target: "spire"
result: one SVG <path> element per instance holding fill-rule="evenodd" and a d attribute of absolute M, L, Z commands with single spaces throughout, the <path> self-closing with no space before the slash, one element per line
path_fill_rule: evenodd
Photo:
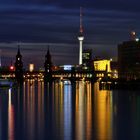
<path fill-rule="evenodd" d="M 20 45 L 18 45 L 18 49 L 16 57 L 16 61 L 22 61 L 22 56 L 20 52 Z"/>
<path fill-rule="evenodd" d="M 48 45 L 47 55 L 49 56 L 50 55 L 50 51 L 49 50 L 50 46 Z"/>
<path fill-rule="evenodd" d="M 83 32 L 83 16 L 82 11 L 82 7 L 80 7 L 80 34 L 84 33 Z"/>
<path fill-rule="evenodd" d="M 51 63 L 51 56 L 49 48 L 49 45 L 48 48 L 46 56 L 45 54 L 45 59 L 47 63 Z"/>
<path fill-rule="evenodd" d="M 49 49 L 49 45 L 48 47 L 47 54 L 45 56 L 45 61 L 44 65 L 45 69 L 44 81 L 47 82 L 51 82 L 52 80 L 52 68 L 51 55 Z"/>
<path fill-rule="evenodd" d="M 22 83 L 23 81 L 23 68 L 22 55 L 20 53 L 20 47 L 18 44 L 18 49 L 16 57 L 15 68 L 15 77 L 17 81 L 17 82 Z"/>
<path fill-rule="evenodd" d="M 20 55 L 20 45 L 18 45 L 18 53 L 16 54 Z"/>

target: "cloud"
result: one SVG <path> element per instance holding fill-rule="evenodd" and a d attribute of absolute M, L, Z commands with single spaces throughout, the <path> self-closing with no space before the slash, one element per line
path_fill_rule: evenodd
<path fill-rule="evenodd" d="M 77 37 L 79 29 L 79 7 L 83 5 L 83 14 L 84 36 L 85 36 L 84 45 L 85 48 L 91 47 L 95 55 L 101 55 L 105 57 L 116 56 L 117 54 L 117 44 L 124 40 L 129 40 L 129 32 L 133 29 L 140 33 L 140 13 L 139 6 L 140 2 L 136 0 L 129 0 L 125 1 L 119 0 L 115 1 L 109 0 L 87 0 L 89 1 L 81 0 L 72 1 L 62 0 L 58 1 L 58 0 L 49 1 L 43 0 L 17 0 L 0 0 L 0 42 L 34 42 L 36 43 L 43 42 L 47 44 L 56 44 L 51 47 L 54 58 L 53 56 L 54 63 L 75 63 L 74 58 L 78 61 L 78 42 Z M 42 55 L 42 50 L 45 50 L 43 46 L 33 45 L 35 46 L 24 46 L 23 53 L 29 59 L 31 52 L 35 55 Z M 7 47 L 7 50 L 15 52 L 17 46 L 11 46 Z M 43 58 L 38 57 L 38 61 L 43 61 Z M 6 48 L 0 46 L 0 49 L 6 50 Z M 9 52 L 10 57 L 13 55 Z"/>
<path fill-rule="evenodd" d="M 16 7 L 12 7 L 12 6 L 6 10 L 5 8 L 1 8 L 0 17 L 2 20 L 0 21 L 1 37 L 1 41 L 18 41 L 33 42 L 31 41 L 40 42 L 55 42 L 61 43 L 63 42 L 72 43 L 76 42 L 76 36 L 78 32 L 79 24 L 79 9 L 71 10 L 73 9 L 65 9 L 67 8 L 61 9 L 60 7 L 52 6 L 21 6 L 21 7 L 16 5 Z M 99 10 L 85 9 L 84 16 L 84 23 L 85 33 L 89 35 L 90 37 L 95 31 L 96 33 L 98 29 L 98 34 L 95 35 L 98 35 L 101 30 L 103 35 L 105 34 L 107 29 L 110 33 L 112 29 L 113 33 L 115 28 L 116 30 L 123 28 L 125 29 L 125 26 L 132 26 L 134 22 L 136 26 L 138 23 L 137 19 L 139 18 L 139 15 L 134 13 L 128 12 L 120 12 L 112 10 Z M 86 41 L 91 43 L 91 40 Z"/>
<path fill-rule="evenodd" d="M 15 62 L 15 60 L 17 52 L 17 45 L 20 44 L 20 48 L 25 68 L 28 68 L 28 64 L 32 62 L 33 63 L 39 68 L 40 67 L 44 67 L 45 57 L 46 54 L 48 49 L 48 44 L 50 47 L 50 52 L 52 56 L 53 64 L 57 65 L 60 64 L 77 64 L 78 62 L 78 46 L 75 46 L 75 44 L 69 44 L 47 43 L 0 43 L 0 46 L 2 58 L 2 64 L 6 63 L 5 62 L 5 61 L 9 61 L 5 64 L 10 64 L 11 61 Z"/>

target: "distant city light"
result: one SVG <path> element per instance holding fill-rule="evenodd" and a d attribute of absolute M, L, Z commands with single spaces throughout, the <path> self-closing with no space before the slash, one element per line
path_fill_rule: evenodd
<path fill-rule="evenodd" d="M 133 31 L 131 33 L 131 38 L 132 40 L 136 40 L 136 33 L 137 32 Z"/>
<path fill-rule="evenodd" d="M 134 39 L 138 42 L 139 40 L 139 38 Z"/>
<path fill-rule="evenodd" d="M 72 69 L 72 65 L 64 65 L 64 70 L 71 70 Z"/>
<path fill-rule="evenodd" d="M 34 64 L 29 64 L 29 70 L 31 73 L 34 69 Z"/>
<path fill-rule="evenodd" d="M 137 34 L 135 33 L 137 32 L 133 31 L 130 33 L 134 36 Z"/>
<path fill-rule="evenodd" d="M 14 66 L 10 66 L 10 70 L 14 70 Z"/>

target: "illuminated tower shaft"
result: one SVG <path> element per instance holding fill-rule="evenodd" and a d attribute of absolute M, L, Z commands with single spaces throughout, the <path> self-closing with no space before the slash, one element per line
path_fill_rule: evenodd
<path fill-rule="evenodd" d="M 82 56 L 83 44 L 84 37 L 83 36 L 79 36 L 78 38 L 79 42 L 79 65 L 83 64 L 82 63 Z"/>
<path fill-rule="evenodd" d="M 83 30 L 82 19 L 82 9 L 80 6 L 80 30 L 78 38 L 79 42 L 79 65 L 83 64 L 82 63 L 82 56 L 83 42 L 84 38 L 83 34 Z"/>

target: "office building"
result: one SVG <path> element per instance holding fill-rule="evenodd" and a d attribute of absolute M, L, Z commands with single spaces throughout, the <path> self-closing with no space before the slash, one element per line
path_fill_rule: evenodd
<path fill-rule="evenodd" d="M 140 77 L 140 43 L 139 39 L 135 38 L 133 37 L 135 36 L 132 36 L 130 41 L 126 41 L 118 45 L 118 70 L 119 78 L 129 80 L 139 79 Z M 136 34 L 133 31 L 134 35 Z"/>
<path fill-rule="evenodd" d="M 92 50 L 90 49 L 87 49 L 83 50 L 82 56 L 83 66 L 84 69 L 90 69 L 91 68 L 92 56 Z"/>

